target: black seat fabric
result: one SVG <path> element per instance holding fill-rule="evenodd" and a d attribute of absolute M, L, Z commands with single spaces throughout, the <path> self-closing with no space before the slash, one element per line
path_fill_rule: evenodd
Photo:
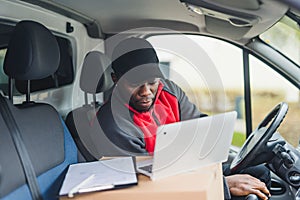
<path fill-rule="evenodd" d="M 80 152 L 87 161 L 91 161 L 99 159 L 100 157 L 109 155 L 116 151 L 119 152 L 119 150 L 114 147 L 109 140 L 102 131 L 100 127 L 96 116 L 98 110 L 101 105 L 94 100 L 91 104 L 86 101 L 85 105 L 76 109 L 72 111 L 68 114 L 66 119 L 66 123 L 73 137 Z M 80 82 L 80 87 L 85 93 L 85 95 L 93 95 L 103 92 L 108 91 L 112 87 L 113 83 L 110 76 L 112 71 L 110 64 L 111 64 L 110 60 L 102 53 L 97 51 L 93 51 L 88 53 L 84 60 L 81 73 Z"/>
<path fill-rule="evenodd" d="M 7 75 L 12 78 L 19 80 L 32 80 L 44 78 L 54 73 L 57 69 L 59 65 L 60 58 L 59 47 L 55 37 L 48 29 L 41 24 L 35 22 L 27 21 L 20 21 L 16 26 L 8 46 L 7 52 L 5 56 L 4 65 L 4 70 Z"/>
<path fill-rule="evenodd" d="M 77 162 L 77 150 L 74 142 L 62 119 L 56 110 L 50 105 L 42 103 L 27 102 L 19 105 L 14 105 L 7 98 L 7 103 L 15 119 L 25 145 L 37 177 L 38 182 L 43 199 L 58 199 L 58 192 L 69 164 Z M 59 63 L 59 50 L 57 42 L 55 38 L 49 30 L 41 24 L 31 21 L 21 21 L 16 26 L 10 41 L 4 63 L 4 72 L 11 78 L 18 80 L 33 80 L 47 77 L 56 71 Z M 1 143 L 0 148 L 0 161 L 1 171 L 0 194 L 0 199 L 31 199 L 31 195 L 28 187 L 26 183 L 24 172 L 10 133 L 4 121 L 2 115 L 0 115 L 0 139 Z"/>
<path fill-rule="evenodd" d="M 111 79 L 112 68 L 111 67 L 111 62 L 109 58 L 102 53 L 98 51 L 92 51 L 87 54 L 84 60 L 84 62 L 81 70 L 80 79 L 80 89 L 86 93 L 92 94 L 96 94 L 107 91 L 108 90 L 113 86 L 113 83 Z"/>

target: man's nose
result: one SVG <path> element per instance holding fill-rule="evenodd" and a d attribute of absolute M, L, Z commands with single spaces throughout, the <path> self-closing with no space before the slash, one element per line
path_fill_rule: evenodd
<path fill-rule="evenodd" d="M 140 86 L 139 91 L 139 95 L 142 96 L 148 96 L 152 94 L 150 87 L 148 84 L 142 84 L 144 85 Z"/>

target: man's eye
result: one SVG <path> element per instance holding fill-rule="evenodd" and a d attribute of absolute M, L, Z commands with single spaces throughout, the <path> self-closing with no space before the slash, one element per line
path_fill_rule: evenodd
<path fill-rule="evenodd" d="M 156 79 L 152 80 L 149 80 L 148 83 L 150 85 L 154 85 L 159 81 Z"/>
<path fill-rule="evenodd" d="M 154 82 L 150 82 L 147 84 L 152 85 L 154 85 L 158 82 L 156 81 L 152 81 Z"/>

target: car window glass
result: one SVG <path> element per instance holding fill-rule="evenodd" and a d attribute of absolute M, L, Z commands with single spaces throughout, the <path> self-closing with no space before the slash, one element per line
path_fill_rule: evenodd
<path fill-rule="evenodd" d="M 232 144 L 237 146 L 241 146 L 246 138 L 245 133 L 244 107 L 243 78 L 242 49 L 223 41 L 209 37 L 189 35 L 164 35 L 162 36 L 153 36 L 148 39 L 156 49 L 160 62 L 168 63 L 169 71 L 167 77 L 177 83 L 185 92 L 191 101 L 197 106 L 199 110 L 210 115 L 235 110 L 238 112 L 238 118 L 236 124 L 234 136 Z M 210 83 L 210 78 L 216 82 L 221 81 L 222 87 Z M 213 77 L 206 77 L 206 72 L 215 70 L 214 74 L 208 73 Z M 182 49 L 170 48 L 165 47 L 173 45 Z M 193 63 L 193 58 L 189 58 L 190 54 L 197 58 Z M 194 43 L 185 48 L 186 43 Z M 161 45 L 166 42 L 165 46 Z M 188 55 L 185 55 L 186 51 Z"/>
<path fill-rule="evenodd" d="M 58 70 L 52 75 L 43 79 L 35 80 L 31 81 L 31 92 L 34 92 L 54 88 L 58 88 L 62 86 L 67 85 L 72 83 L 74 79 L 74 73 L 72 57 L 72 51 L 71 44 L 66 38 L 57 37 L 58 42 L 60 50 L 60 62 Z M 8 93 L 8 78 L 3 70 L 3 65 L 4 59 L 6 52 L 6 47 L 0 50 L 0 88 L 6 96 Z M 15 97 L 19 95 L 25 94 L 27 90 L 27 81 L 15 81 L 15 87 L 13 92 Z M 23 101 L 24 98 L 21 96 L 20 97 L 16 97 L 17 101 Z"/>
<path fill-rule="evenodd" d="M 1 49 L 0 52 L 0 88 L 2 91 L 3 92 L 6 94 L 7 94 L 7 90 L 8 88 L 7 84 L 8 82 L 8 78 L 5 74 L 3 70 L 3 69 L 2 65 L 3 67 L 4 58 L 6 53 L 6 49 Z"/>
<path fill-rule="evenodd" d="M 298 144 L 300 133 L 300 126 L 299 122 L 300 110 L 300 97 L 299 99 L 300 94 L 298 89 L 279 74 L 262 62 L 254 57 L 250 55 L 250 68 L 251 90 L 252 110 L 252 114 L 253 128 L 255 128 L 258 124 L 277 104 L 283 101 L 289 104 L 289 109 L 288 113 L 283 122 L 278 130 L 281 135 L 290 143 L 295 146 L 299 145 Z"/>
<path fill-rule="evenodd" d="M 260 38 L 265 42 L 271 46 L 285 55 L 293 61 L 299 65 L 300 65 L 300 29 L 298 24 L 290 18 L 286 16 L 285 16 L 277 23 L 269 29 L 264 33 L 260 35 Z"/>

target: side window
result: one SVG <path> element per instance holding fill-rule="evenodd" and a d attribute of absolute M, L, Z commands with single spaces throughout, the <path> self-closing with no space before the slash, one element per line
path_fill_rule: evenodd
<path fill-rule="evenodd" d="M 7 94 L 8 86 L 8 78 L 5 74 L 3 70 L 3 66 L 4 58 L 6 53 L 6 49 L 1 49 L 0 52 L 0 90 L 1 90 L 6 94 Z"/>
<path fill-rule="evenodd" d="M 275 106 L 280 102 L 285 101 L 289 106 L 289 110 L 287 115 L 284 120 L 282 125 L 278 129 L 279 133 L 290 143 L 294 146 L 298 145 L 300 134 L 300 123 L 299 125 L 300 108 L 299 104 L 300 100 L 299 98 L 300 94 L 298 89 L 284 78 L 272 69 L 259 60 L 252 56 L 250 56 L 250 74 L 251 88 L 252 110 L 252 114 L 253 128 L 255 128 L 258 124 L 272 109 Z"/>
<path fill-rule="evenodd" d="M 240 146 L 244 143 L 246 136 L 246 127 L 245 122 L 247 116 L 245 114 L 243 62 L 243 53 L 241 48 L 224 41 L 209 37 L 192 35 L 164 35 L 162 36 L 153 36 L 148 39 L 156 49 L 161 63 L 168 63 L 169 78 L 179 85 L 185 92 L 191 101 L 197 106 L 199 110 L 210 115 L 234 110 L 238 113 L 232 145 Z M 297 146 L 300 138 L 300 125 L 298 121 L 300 114 L 300 91 L 286 79 L 261 61 L 250 55 L 249 57 L 250 79 L 252 110 L 252 130 L 254 130 L 267 114 L 279 103 L 283 101 L 288 103 L 290 109 L 283 123 L 278 130 L 283 137 L 292 145 Z"/>
<path fill-rule="evenodd" d="M 170 78 L 170 62 L 166 61 L 167 62 L 161 61 L 160 62 L 160 68 L 164 76 L 164 77 L 169 78 Z"/>
<path fill-rule="evenodd" d="M 232 144 L 236 146 L 241 146 L 246 138 L 246 134 L 244 110 L 243 74 L 242 51 L 240 48 L 217 39 L 202 36 L 172 35 L 166 35 L 162 36 L 153 36 L 148 39 L 156 49 L 160 62 L 168 63 L 169 69 L 169 79 L 178 84 L 185 92 L 189 98 L 197 107 L 202 112 L 210 115 L 235 110 L 238 112 L 238 118 L 236 124 L 235 131 Z"/>
<path fill-rule="evenodd" d="M 72 59 L 72 50 L 70 41 L 64 38 L 56 37 L 59 45 L 60 51 L 60 62 L 58 70 L 52 75 L 43 79 L 31 81 L 31 92 L 39 91 L 52 88 L 57 88 L 62 86 L 67 85 L 72 83 L 74 79 L 74 71 Z M 0 74 L 0 88 L 7 96 L 8 92 L 8 78 L 3 71 L 3 63 L 6 51 L 5 47 L 4 49 L 0 50 L 0 69 L 1 67 Z M 16 81 L 15 86 L 14 95 L 26 94 L 27 90 L 27 81 Z"/>

